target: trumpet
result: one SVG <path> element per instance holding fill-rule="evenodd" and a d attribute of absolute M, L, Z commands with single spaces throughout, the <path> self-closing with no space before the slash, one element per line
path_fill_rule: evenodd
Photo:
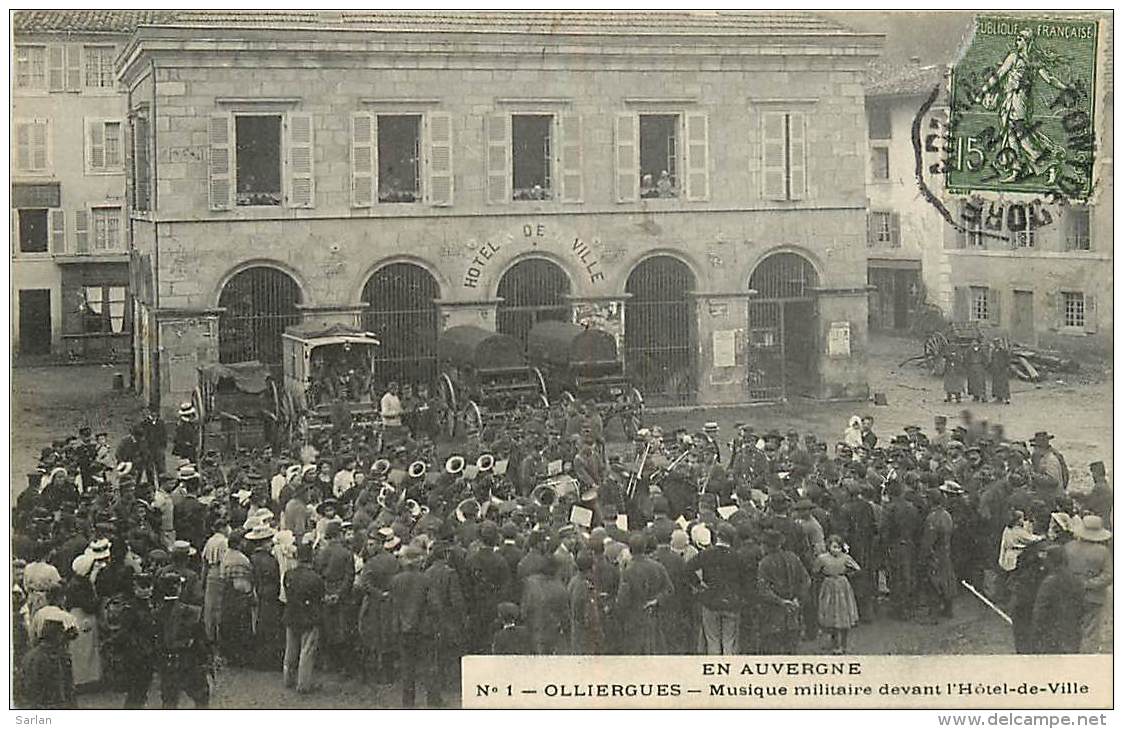
<path fill-rule="evenodd" d="M 489 472 L 493 469 L 495 463 L 495 459 L 493 455 L 489 453 L 484 453 L 479 456 L 476 462 L 477 470 L 482 473 Z"/>
<path fill-rule="evenodd" d="M 417 460 L 410 464 L 408 471 L 409 478 L 418 479 L 422 478 L 427 474 L 428 466 L 423 460 Z"/>
<path fill-rule="evenodd" d="M 465 465 L 465 459 L 459 455 L 452 455 L 446 460 L 445 467 L 445 472 L 451 475 L 457 475 L 463 472 Z"/>

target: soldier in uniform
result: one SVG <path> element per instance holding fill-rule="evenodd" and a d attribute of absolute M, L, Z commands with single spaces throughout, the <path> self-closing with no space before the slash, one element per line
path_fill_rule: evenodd
<path fill-rule="evenodd" d="M 122 656 L 121 667 L 125 673 L 121 684 L 126 688 L 124 709 L 139 709 L 145 706 L 147 695 L 157 668 L 160 656 L 156 615 L 153 603 L 153 576 L 148 573 L 139 573 L 133 579 L 131 597 L 120 614 L 119 630 L 116 634 L 117 652 Z"/>
<path fill-rule="evenodd" d="M 159 577 L 159 591 L 163 597 L 163 605 L 158 607 L 157 622 L 158 667 L 160 678 L 162 706 L 166 709 L 178 707 L 180 693 L 186 693 L 193 701 L 196 708 L 208 708 L 210 697 L 209 675 L 213 670 L 211 649 L 208 644 L 202 619 L 202 608 L 184 603 L 179 599 L 184 579 L 172 572 L 166 572 Z"/>

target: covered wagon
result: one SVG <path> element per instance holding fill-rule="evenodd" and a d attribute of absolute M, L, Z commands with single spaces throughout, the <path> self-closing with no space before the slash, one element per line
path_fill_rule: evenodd
<path fill-rule="evenodd" d="M 197 385 L 192 396 L 192 402 L 198 414 L 200 426 L 197 452 L 201 453 L 208 447 L 229 451 L 242 447 L 278 446 L 287 428 L 287 416 L 283 404 L 283 394 L 278 384 L 277 369 L 255 360 L 235 363 L 213 363 L 201 366 L 197 370 Z"/>

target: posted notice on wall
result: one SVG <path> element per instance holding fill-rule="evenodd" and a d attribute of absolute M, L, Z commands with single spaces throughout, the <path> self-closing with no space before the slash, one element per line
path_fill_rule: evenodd
<path fill-rule="evenodd" d="M 831 357 L 849 357 L 851 353 L 850 340 L 851 331 L 850 322 L 844 321 L 842 322 L 831 322 L 829 330 L 828 341 L 828 355 Z"/>
<path fill-rule="evenodd" d="M 713 367 L 732 367 L 736 366 L 736 330 L 717 330 L 712 333 L 713 361 Z"/>
<path fill-rule="evenodd" d="M 1107 709 L 1113 705 L 1112 657 L 1108 655 L 1003 656 L 989 655 L 897 656 L 467 656 L 462 659 L 462 697 L 464 708 L 607 709 L 611 708 L 678 709 L 700 708 L 781 709 L 789 708 L 840 709 Z"/>

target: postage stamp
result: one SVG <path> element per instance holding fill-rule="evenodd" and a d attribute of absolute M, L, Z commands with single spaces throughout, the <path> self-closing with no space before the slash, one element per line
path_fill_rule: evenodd
<path fill-rule="evenodd" d="M 985 191 L 1045 195 L 1073 200 L 1086 200 L 1092 192 L 1095 146 L 1094 108 L 1098 26 L 1096 20 L 1056 20 L 1019 17 L 978 16 L 970 45 L 951 73 L 947 188 L 954 193 Z"/>

